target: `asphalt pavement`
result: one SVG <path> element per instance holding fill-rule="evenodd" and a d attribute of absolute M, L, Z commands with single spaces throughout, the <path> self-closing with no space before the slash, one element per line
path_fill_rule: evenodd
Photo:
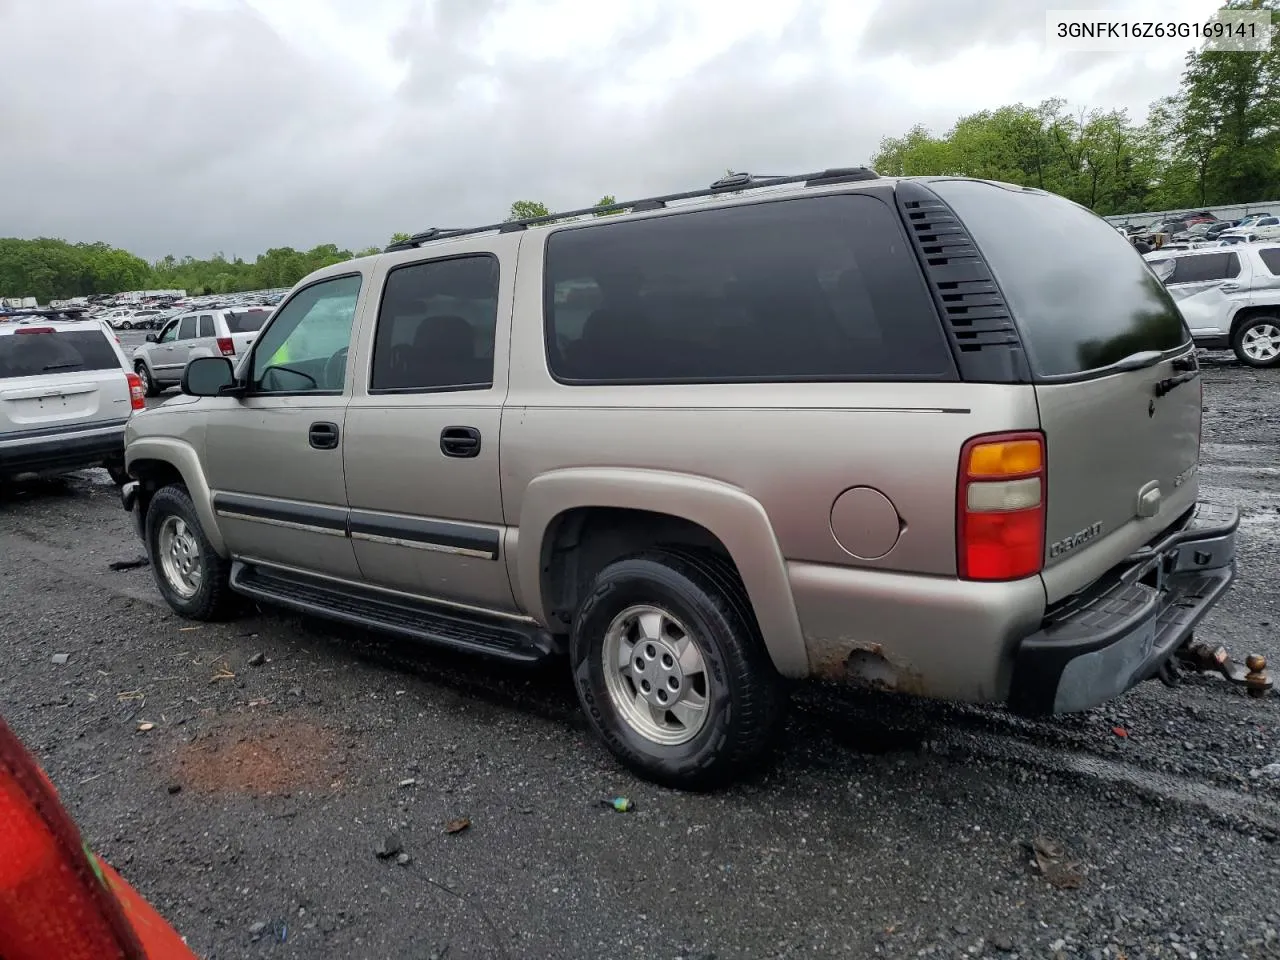
<path fill-rule="evenodd" d="M 534 958 L 1051 957 L 1280 957 L 1280 778 L 1264 771 L 1280 761 L 1280 698 L 1251 699 L 1219 678 L 1188 677 L 1176 691 L 1152 682 L 1089 714 L 1032 722 L 992 709 L 929 703 L 821 686 L 798 689 L 778 767 L 714 795 L 681 794 L 641 783 L 616 766 L 590 737 L 566 677 L 551 669 L 527 673 L 417 649 L 279 612 L 261 612 L 227 625 L 193 625 L 172 615 L 158 598 L 149 568 L 109 569 L 142 553 L 108 479 L 92 470 L 0 504 L 0 711 L 40 758 L 90 842 L 208 958 Z M 1240 580 L 1199 633 L 1240 656 L 1257 651 L 1279 665 L 1280 372 L 1206 363 L 1202 494 L 1242 508 Z M 630 813 L 606 805 L 616 795 L 632 799 Z"/>

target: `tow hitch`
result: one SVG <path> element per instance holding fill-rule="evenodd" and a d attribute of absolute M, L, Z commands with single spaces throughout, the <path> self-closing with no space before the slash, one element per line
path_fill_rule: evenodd
<path fill-rule="evenodd" d="M 1178 650 L 1175 658 L 1167 661 L 1161 668 L 1157 676 L 1169 687 L 1178 683 L 1178 663 L 1194 672 L 1217 673 L 1232 683 L 1244 687 L 1249 695 L 1256 698 L 1264 697 L 1273 689 L 1274 681 L 1267 671 L 1266 657 L 1255 654 L 1247 656 L 1243 663 L 1232 659 L 1225 648 L 1193 641 Z"/>

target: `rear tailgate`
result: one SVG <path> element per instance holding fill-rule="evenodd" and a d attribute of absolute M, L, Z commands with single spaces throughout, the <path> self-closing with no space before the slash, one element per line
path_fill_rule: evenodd
<path fill-rule="evenodd" d="M 1195 504 L 1198 492 L 1197 464 L 1201 429 L 1201 386 L 1190 334 L 1172 298 L 1130 244 L 1093 213 L 1056 195 L 957 179 L 931 185 L 966 224 L 998 282 L 1028 352 L 1046 444 L 1047 470 L 1044 584 L 1050 604 L 1083 588 L 1177 521 Z M 1029 240 L 1020 224 L 1035 222 L 1037 236 Z"/>
<path fill-rule="evenodd" d="M 65 324 L 25 324 L 0 327 L 0 438 L 84 424 L 85 429 L 119 425 L 131 415 L 130 387 L 120 357 L 100 323 L 85 323 L 72 326 Z"/>

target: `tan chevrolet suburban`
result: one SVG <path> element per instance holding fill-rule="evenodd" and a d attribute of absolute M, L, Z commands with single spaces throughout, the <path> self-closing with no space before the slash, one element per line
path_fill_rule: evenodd
<path fill-rule="evenodd" d="M 182 396 L 131 419 L 124 505 L 135 512 L 161 592 L 175 611 L 194 620 L 226 616 L 239 596 L 443 646 L 529 664 L 567 655 L 586 715 L 609 750 L 644 778 L 693 789 L 723 782 L 764 760 L 779 728 L 788 678 L 836 678 L 929 697 L 998 704 L 1032 715 L 1086 710 L 1161 672 L 1234 578 L 1236 510 L 1197 501 L 1202 385 L 1190 335 L 1167 291 L 1122 236 L 1084 208 L 1044 191 L 960 178 L 887 179 L 861 167 L 783 178 L 730 177 L 703 190 L 595 209 L 465 230 L 429 230 L 378 255 L 323 268 L 296 285 L 243 358 L 201 357 L 186 367 Z"/>

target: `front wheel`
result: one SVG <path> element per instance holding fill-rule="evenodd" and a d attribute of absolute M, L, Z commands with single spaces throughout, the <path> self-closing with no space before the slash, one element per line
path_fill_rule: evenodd
<path fill-rule="evenodd" d="M 235 611 L 236 602 L 229 586 L 230 563 L 215 552 L 203 532 L 194 505 L 185 489 L 175 485 L 160 489 L 151 499 L 145 521 L 145 540 L 154 577 L 161 594 L 172 609 L 185 618 L 202 621 L 224 619 Z"/>
<path fill-rule="evenodd" d="M 613 562 L 598 574 L 575 618 L 569 649 L 580 701 L 595 732 L 618 759 L 639 776 L 660 784 L 688 790 L 717 787 L 761 764 L 774 745 L 781 727 L 784 696 L 781 682 L 766 651 L 748 601 L 735 572 L 713 556 L 655 551 Z"/>
<path fill-rule="evenodd" d="M 1257 368 L 1268 368 L 1280 365 L 1280 319 L 1264 316 L 1250 318 L 1238 328 L 1233 338 L 1233 349 L 1238 359 L 1246 365 Z"/>
<path fill-rule="evenodd" d="M 153 379 L 146 364 L 140 361 L 135 364 L 135 371 L 142 383 L 144 391 L 145 397 L 155 397 L 159 395 L 160 390 Z"/>

